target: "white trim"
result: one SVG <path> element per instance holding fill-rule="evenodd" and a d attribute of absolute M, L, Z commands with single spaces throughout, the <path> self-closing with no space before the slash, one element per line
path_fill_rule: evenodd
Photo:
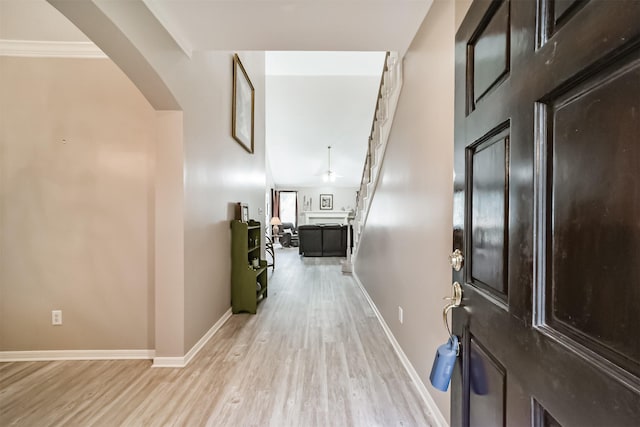
<path fill-rule="evenodd" d="M 206 344 L 211 338 L 224 324 L 232 315 L 232 310 L 230 307 L 221 317 L 210 329 L 191 349 L 184 357 L 185 361 L 185 366 L 189 363 Z"/>
<path fill-rule="evenodd" d="M 141 359 L 153 359 L 153 363 L 152 367 L 184 367 L 192 360 L 208 341 L 222 326 L 232 315 L 231 307 L 191 349 L 184 357 L 155 357 L 155 350 L 54 350 L 32 351 L 0 351 L 0 362 L 54 361 L 59 360 L 118 360 Z"/>
<path fill-rule="evenodd" d="M 102 52 L 93 42 L 63 42 L 41 41 L 19 40 L 8 40 L 0 39 L 0 56 L 34 57 L 57 58 L 107 58 L 107 55 Z"/>
<path fill-rule="evenodd" d="M 224 324 L 232 315 L 232 311 L 230 307 L 222 316 L 207 332 L 189 351 L 184 357 L 155 357 L 153 363 L 152 367 L 159 368 L 165 367 L 180 368 L 187 366 L 197 354 L 206 344 L 211 338 Z"/>
<path fill-rule="evenodd" d="M 115 360 L 138 359 L 153 359 L 155 354 L 155 350 L 46 350 L 42 351 L 4 351 L 0 352 L 0 362 L 16 362 L 39 361 L 72 360 Z"/>
<path fill-rule="evenodd" d="M 184 357 L 154 357 L 153 361 L 152 368 L 182 368 L 186 366 Z"/>
<path fill-rule="evenodd" d="M 373 301 L 355 272 L 353 272 L 353 276 L 360 289 L 377 317 L 384 331 L 397 354 L 402 364 L 411 378 L 419 393 L 430 412 L 430 415 L 435 426 L 442 427 L 448 427 L 449 425 L 441 412 L 413 366 L 399 344 Z"/>

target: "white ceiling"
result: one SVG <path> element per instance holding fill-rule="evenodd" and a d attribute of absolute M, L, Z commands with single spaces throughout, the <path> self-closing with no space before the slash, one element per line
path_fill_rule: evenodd
<path fill-rule="evenodd" d="M 375 76 L 380 77 L 381 57 L 380 52 L 336 52 L 314 51 L 269 51 L 265 59 L 265 71 L 267 75 L 298 75 L 316 76 L 321 75 L 329 76 L 333 75 Z"/>
<path fill-rule="evenodd" d="M 433 0 L 181 0 L 142 0 L 185 51 L 202 50 L 230 50 L 367 51 L 396 51 L 403 56 Z"/>
<path fill-rule="evenodd" d="M 332 169 L 344 176 L 336 181 L 335 186 L 359 187 L 382 69 L 383 55 L 370 52 L 394 51 L 403 56 L 433 1 L 431 0 L 142 0 L 187 54 L 195 50 L 245 50 L 294 52 L 268 52 L 266 60 L 266 134 L 268 159 L 274 181 L 279 187 L 317 186 L 322 184 L 321 174 L 327 170 L 327 146 L 332 145 Z"/>
<path fill-rule="evenodd" d="M 328 170 L 328 145 L 332 146 L 331 155 L 331 169 L 340 177 L 331 185 L 345 187 L 359 187 L 385 55 L 380 52 L 266 52 L 266 134 L 267 154 L 274 181 L 280 187 L 306 187 L 323 185 L 322 174 Z"/>
<path fill-rule="evenodd" d="M 384 57 L 383 51 L 397 51 L 402 58 L 433 0 L 142 0 L 188 55 L 194 50 L 266 50 L 266 134 L 268 158 L 275 182 L 279 186 L 300 187 L 322 185 L 321 174 L 327 170 L 327 146 L 332 145 L 332 169 L 344 177 L 337 179 L 336 186 L 358 187 L 360 181 Z M 45 0 L 0 0 L 0 39 L 51 41 L 85 41 L 89 39 Z M 84 0 L 100 3 L 120 0 Z"/>

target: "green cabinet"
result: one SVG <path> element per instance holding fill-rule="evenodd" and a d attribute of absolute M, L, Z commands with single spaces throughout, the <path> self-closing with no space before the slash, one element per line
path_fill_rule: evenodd
<path fill-rule="evenodd" d="M 263 236 L 261 223 L 256 221 L 243 222 L 236 220 L 231 222 L 232 236 L 231 254 L 232 260 L 231 285 L 231 291 L 232 313 L 246 312 L 255 314 L 257 310 L 257 305 L 260 300 L 267 297 L 267 261 L 261 258 L 261 241 Z"/>

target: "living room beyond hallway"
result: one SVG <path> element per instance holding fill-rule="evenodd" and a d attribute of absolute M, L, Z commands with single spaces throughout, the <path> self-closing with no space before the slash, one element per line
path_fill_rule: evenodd
<path fill-rule="evenodd" d="M 269 269 L 269 296 L 260 304 L 256 315 L 234 314 L 213 337 L 186 368 L 151 368 L 150 361 L 73 361 L 0 363 L 0 387 L 3 391 L 0 406 L 0 425 L 96 425 L 267 426 L 427 426 L 431 424 L 428 411 L 388 340 L 373 311 L 353 278 L 341 273 L 340 258 L 326 257 L 300 257 L 297 248 L 276 247 L 277 264 L 275 270 Z"/>

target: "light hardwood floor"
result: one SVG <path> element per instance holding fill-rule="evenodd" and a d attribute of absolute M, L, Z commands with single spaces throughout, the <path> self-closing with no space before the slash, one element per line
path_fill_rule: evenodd
<path fill-rule="evenodd" d="M 276 271 L 269 274 L 269 297 L 259 305 L 257 315 L 233 315 L 187 367 L 182 369 L 152 368 L 150 361 L 72 361 L 0 363 L 0 426 L 47 426 L 293 426 L 427 426 L 431 424 L 428 411 L 386 337 L 373 312 L 352 277 L 341 273 L 339 258 L 299 258 L 296 249 L 277 249 Z"/>

